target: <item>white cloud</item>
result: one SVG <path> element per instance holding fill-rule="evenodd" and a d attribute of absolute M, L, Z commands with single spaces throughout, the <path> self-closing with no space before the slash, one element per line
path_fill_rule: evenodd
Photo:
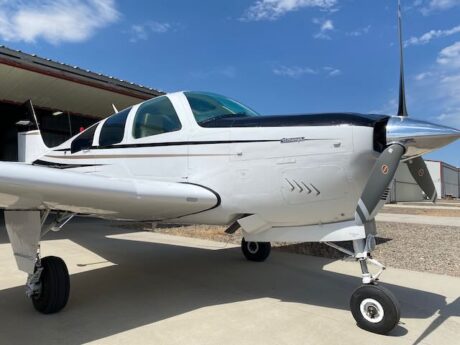
<path fill-rule="evenodd" d="M 440 50 L 436 59 L 423 71 L 413 77 L 416 82 L 408 84 L 407 93 L 409 104 L 409 113 L 415 117 L 419 117 L 424 118 L 430 121 L 437 121 L 447 126 L 460 127 L 460 41 L 455 43 Z M 383 113 L 395 113 L 397 106 L 397 100 L 395 99 L 383 107 Z M 391 91 L 396 95 L 397 91 Z"/>
<path fill-rule="evenodd" d="M 421 12 L 426 15 L 432 13 L 430 12 L 447 10 L 460 5 L 460 0 L 428 0 L 426 1 L 419 1 L 415 4 L 417 5 L 421 5 Z"/>
<path fill-rule="evenodd" d="M 342 74 L 342 71 L 339 69 L 333 67 L 327 66 L 323 68 L 323 69 L 327 74 L 329 77 L 333 77 L 338 76 Z"/>
<path fill-rule="evenodd" d="M 321 30 L 317 33 L 313 35 L 314 38 L 319 39 L 331 39 L 331 38 L 328 33 L 329 32 L 334 30 L 334 25 L 332 21 L 333 20 L 327 19 L 328 20 L 314 18 L 316 19 L 313 19 L 313 23 L 319 25 Z"/>
<path fill-rule="evenodd" d="M 298 79 L 306 75 L 325 75 L 329 77 L 333 77 L 338 76 L 342 74 L 341 70 L 330 66 L 326 66 L 321 69 L 314 69 L 309 67 L 291 66 L 287 66 L 283 65 L 273 69 L 273 73 L 278 76 L 287 77 L 295 79 Z"/>
<path fill-rule="evenodd" d="M 427 114 L 433 120 L 441 121 L 444 124 L 449 126 L 460 127 L 460 41 L 446 47 L 440 51 L 434 64 L 427 70 L 415 76 L 416 83 L 411 88 L 414 93 L 409 93 L 415 95 L 413 107 L 422 114 Z"/>
<path fill-rule="evenodd" d="M 427 32 L 419 37 L 411 37 L 409 40 L 405 41 L 405 46 L 414 45 L 423 45 L 428 43 L 434 39 L 445 37 L 447 37 L 455 34 L 460 33 L 460 25 L 446 30 L 431 30 Z"/>
<path fill-rule="evenodd" d="M 443 113 L 435 118 L 443 124 L 446 124 L 452 126 L 456 128 L 460 128 L 460 107 L 456 108 L 454 108 L 448 109 Z"/>
<path fill-rule="evenodd" d="M 371 28 L 371 25 L 369 25 L 367 26 L 362 28 L 346 33 L 347 36 L 357 37 L 360 36 L 367 34 L 368 34 Z"/>
<path fill-rule="evenodd" d="M 433 75 L 433 73 L 431 72 L 423 72 L 421 73 L 420 73 L 415 76 L 415 80 L 420 81 L 425 80 Z"/>
<path fill-rule="evenodd" d="M 2 2 L 0 10 L 0 37 L 6 41 L 14 41 L 35 42 L 41 39 L 53 44 L 57 44 L 63 42 L 78 42 L 85 41 L 93 35 L 96 30 L 104 27 L 116 21 L 120 15 L 115 6 L 114 0 L 47 0 L 41 1 L 35 0 L 26 2 L 18 0 L 7 1 Z"/>
<path fill-rule="evenodd" d="M 132 25 L 130 31 L 131 37 L 130 41 L 134 43 L 143 40 L 147 40 L 151 34 L 160 34 L 165 33 L 174 29 L 174 25 L 170 23 L 162 22 L 151 21 L 143 24 L 138 24 Z"/>
<path fill-rule="evenodd" d="M 276 75 L 280 76 L 284 76 L 292 78 L 297 79 L 305 75 L 310 75 L 319 73 L 313 69 L 308 67 L 290 66 L 280 66 L 273 69 L 273 73 Z"/>
<path fill-rule="evenodd" d="M 437 61 L 439 64 L 447 67 L 454 68 L 460 68 L 460 41 L 459 41 L 450 46 L 446 47 L 447 48 L 442 49 L 438 56 Z"/>
<path fill-rule="evenodd" d="M 295 11 L 304 8 L 318 8 L 322 10 L 332 10 L 337 3 L 337 0 L 257 0 L 253 5 L 248 8 L 240 19 L 246 21 L 275 20 L 289 12 Z"/>

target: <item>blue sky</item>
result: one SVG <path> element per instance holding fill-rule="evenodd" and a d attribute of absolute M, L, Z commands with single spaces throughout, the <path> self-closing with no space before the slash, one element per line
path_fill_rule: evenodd
<path fill-rule="evenodd" d="M 396 0 L 163 0 L 136 1 L 118 0 L 0 0 L 0 41 L 6 46 L 85 68 L 166 91 L 174 91 L 187 89 L 214 91 L 238 99 L 264 114 L 274 114 L 340 111 L 372 112 L 395 114 L 397 106 L 398 60 L 396 17 Z M 406 76 L 409 115 L 414 117 L 460 128 L 460 0 L 403 0 Z M 460 166 L 460 142 L 427 157 Z"/>

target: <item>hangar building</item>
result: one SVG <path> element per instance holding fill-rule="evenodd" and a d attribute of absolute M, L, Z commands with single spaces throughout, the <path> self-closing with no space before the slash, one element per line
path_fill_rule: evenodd
<path fill-rule="evenodd" d="M 64 64 L 0 46 L 0 161 L 17 161 L 17 133 L 28 129 L 19 124 L 25 124 L 33 118 L 31 113 L 35 112 L 46 144 L 51 147 L 59 144 L 95 122 L 113 113 L 112 103 L 120 110 L 132 105 L 163 94 L 157 90 Z"/>
<path fill-rule="evenodd" d="M 437 191 L 438 199 L 460 198 L 460 169 L 441 161 L 436 161 L 426 160 L 427 166 Z M 412 177 L 406 164 L 401 164 L 397 171 L 392 189 L 390 193 L 390 202 L 400 202 L 421 201 L 425 199 L 425 195 Z"/>

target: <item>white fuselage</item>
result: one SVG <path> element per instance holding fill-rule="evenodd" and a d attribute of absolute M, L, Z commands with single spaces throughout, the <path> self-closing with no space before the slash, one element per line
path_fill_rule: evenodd
<path fill-rule="evenodd" d="M 246 214 L 256 214 L 274 226 L 291 226 L 339 222 L 353 219 L 357 203 L 378 153 L 373 151 L 373 127 L 346 125 L 299 126 L 285 127 L 251 127 L 205 128 L 198 125 L 186 98 L 182 92 L 168 95 L 182 123 L 181 130 L 140 139 L 135 139 L 132 134 L 133 119 L 139 106 L 133 106 L 126 122 L 124 140 L 111 148 L 99 148 L 98 136 L 104 121 L 99 124 L 94 137 L 92 148 L 74 153 L 69 150 L 72 139 L 40 157 L 41 162 L 54 163 L 71 171 L 119 179 L 179 182 L 199 185 L 211 190 L 218 195 L 219 203 L 211 209 L 171 219 L 165 219 L 157 214 L 153 206 L 149 214 L 141 214 L 130 208 L 139 207 L 134 203 L 126 203 L 121 211 L 104 213 L 104 204 L 94 215 L 106 218 L 162 221 L 181 223 L 228 224 Z"/>

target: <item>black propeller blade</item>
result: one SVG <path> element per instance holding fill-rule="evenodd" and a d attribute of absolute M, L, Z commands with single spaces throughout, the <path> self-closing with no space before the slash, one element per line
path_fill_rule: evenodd
<path fill-rule="evenodd" d="M 402 22 L 401 5 L 399 0 L 398 1 L 398 26 L 399 36 L 400 58 L 400 76 L 399 95 L 398 116 L 408 116 L 406 105 L 405 89 L 404 74 L 404 66 L 403 45 Z"/>
<path fill-rule="evenodd" d="M 374 212 L 380 203 L 383 207 L 383 204 L 386 200 L 385 192 L 394 177 L 400 161 L 405 151 L 404 147 L 398 144 L 393 144 L 386 148 L 381 154 L 375 163 L 360 199 L 356 211 L 356 219 L 358 223 L 363 224 L 373 219 L 374 217 Z"/>
<path fill-rule="evenodd" d="M 425 193 L 431 201 L 435 201 L 437 197 L 436 190 L 433 182 L 426 165 L 422 157 L 419 157 L 407 162 L 410 171 L 414 179 Z M 402 25 L 401 2 L 402 1 L 398 0 L 398 26 L 399 36 L 400 58 L 400 78 L 399 95 L 398 116 L 408 116 L 405 93 L 404 70 L 403 42 Z"/>
<path fill-rule="evenodd" d="M 436 189 L 425 162 L 422 157 L 418 157 L 408 161 L 407 164 L 412 176 L 417 183 L 430 200 L 434 202 L 436 201 L 437 195 Z"/>

